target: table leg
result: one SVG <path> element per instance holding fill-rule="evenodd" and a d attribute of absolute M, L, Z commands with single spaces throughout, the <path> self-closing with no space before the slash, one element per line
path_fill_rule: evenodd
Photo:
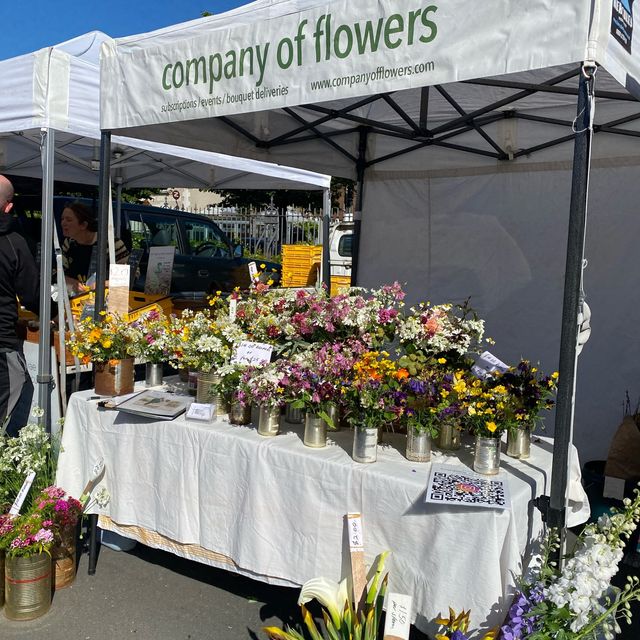
<path fill-rule="evenodd" d="M 89 517 L 89 552 L 88 575 L 95 575 L 97 561 L 99 542 L 97 532 L 98 514 L 91 514 Z"/>

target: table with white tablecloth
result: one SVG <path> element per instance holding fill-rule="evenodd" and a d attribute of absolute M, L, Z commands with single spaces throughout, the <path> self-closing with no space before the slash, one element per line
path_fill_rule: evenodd
<path fill-rule="evenodd" d="M 275 584 L 298 586 L 313 577 L 323 576 L 336 580 L 349 574 L 349 552 L 346 540 L 345 513 L 362 512 L 367 563 L 385 549 L 393 552 L 387 563 L 390 590 L 413 595 L 417 627 L 433 631 L 428 622 L 449 607 L 471 609 L 473 626 L 499 624 L 507 610 L 514 583 L 532 541 L 540 534 L 542 524 L 531 499 L 549 492 L 553 444 L 550 439 L 534 437 L 530 459 L 519 461 L 503 455 L 500 474 L 507 479 L 512 503 L 509 510 L 426 504 L 424 498 L 431 463 L 412 463 L 404 457 L 404 438 L 399 434 L 386 434 L 374 464 L 358 464 L 351 459 L 352 431 L 346 430 L 330 433 L 327 448 L 312 449 L 302 445 L 302 426 L 282 423 L 280 436 L 262 438 L 252 426 L 239 427 L 222 421 L 211 424 L 193 423 L 181 416 L 172 421 L 160 421 L 97 407 L 98 399 L 89 391 L 71 395 L 64 428 L 56 482 L 73 495 L 80 495 L 96 459 L 105 458 L 105 474 L 99 485 L 108 489 L 112 500 L 101 512 L 100 525 L 173 553 Z M 588 518 L 588 505 L 581 487 L 577 452 L 572 448 L 569 488 L 569 525 Z M 471 443 L 452 456 L 434 451 L 431 462 L 471 465 Z"/>

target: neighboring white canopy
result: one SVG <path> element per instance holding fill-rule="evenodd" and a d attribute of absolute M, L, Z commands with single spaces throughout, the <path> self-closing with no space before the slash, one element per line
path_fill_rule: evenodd
<path fill-rule="evenodd" d="M 55 178 L 62 181 L 93 184 L 98 182 L 100 133 L 99 116 L 100 105 L 99 52 L 101 44 L 110 40 L 101 32 L 93 32 L 55 46 L 0 62 L 0 172 L 31 177 L 42 176 L 40 150 L 41 128 L 50 128 L 56 131 L 56 153 Z M 289 189 L 321 189 L 329 187 L 330 177 L 308 171 L 175 146 L 139 141 L 134 142 L 124 137 L 114 137 L 112 141 L 112 175 L 114 182 L 125 187 L 156 187 L 173 186 L 207 188 Z"/>
<path fill-rule="evenodd" d="M 42 178 L 43 207 L 42 246 L 53 246 L 53 218 L 52 197 L 54 179 L 71 182 L 97 184 L 99 180 L 100 158 L 100 79 L 99 48 L 110 39 L 100 32 L 92 32 L 61 44 L 0 62 L 0 173 Z M 142 141 L 133 148 L 129 147 L 130 140 L 115 137 L 112 141 L 111 167 L 114 184 L 130 187 L 175 186 L 209 188 L 256 188 L 323 189 L 327 200 L 330 176 L 211 153 Z M 51 377 L 49 333 L 43 330 L 39 345 L 38 370 L 38 403 L 43 410 L 48 426 L 51 419 L 49 392 Z M 51 315 L 48 289 L 41 287 L 40 322 L 48 327 Z M 48 282 L 51 274 L 51 252 L 42 250 L 41 282 Z M 120 96 L 113 94 L 110 98 L 117 100 Z"/>

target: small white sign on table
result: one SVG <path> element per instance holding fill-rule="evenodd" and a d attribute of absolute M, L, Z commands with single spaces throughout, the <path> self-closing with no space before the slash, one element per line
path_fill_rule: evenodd
<path fill-rule="evenodd" d="M 194 402 L 189 407 L 186 413 L 185 417 L 187 420 L 205 423 L 213 422 L 215 417 L 215 404 L 198 403 Z"/>
<path fill-rule="evenodd" d="M 388 592 L 386 598 L 386 614 L 383 640 L 408 640 L 410 632 L 412 601 L 411 595 Z"/>
<path fill-rule="evenodd" d="M 249 341 L 241 341 L 237 346 L 231 358 L 231 363 L 255 365 L 265 364 L 270 362 L 273 346 L 269 344 Z"/>
<path fill-rule="evenodd" d="M 481 379 L 485 379 L 492 376 L 496 371 L 502 373 L 506 372 L 510 367 L 488 351 L 484 351 L 480 356 L 471 369 L 472 373 L 477 377 Z"/>
<path fill-rule="evenodd" d="M 427 487 L 425 502 L 437 504 L 506 509 L 510 509 L 510 498 L 507 477 L 503 474 L 488 476 L 475 473 L 465 467 L 450 465 L 432 464 Z"/>

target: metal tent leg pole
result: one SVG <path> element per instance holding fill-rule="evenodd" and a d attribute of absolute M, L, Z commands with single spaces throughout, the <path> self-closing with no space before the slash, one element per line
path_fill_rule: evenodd
<path fill-rule="evenodd" d="M 89 533 L 89 550 L 88 573 L 90 575 L 94 575 L 96 571 L 97 559 L 99 546 L 99 542 L 97 532 L 98 515 L 92 513 L 89 517 L 89 523 L 88 527 Z"/>
<path fill-rule="evenodd" d="M 330 242 L 331 205 L 331 195 L 329 189 L 323 189 L 323 214 L 322 237 L 322 280 L 327 292 L 330 292 L 331 286 Z"/>
<path fill-rule="evenodd" d="M 104 309 L 105 287 L 105 282 L 108 276 L 107 269 L 109 216 L 111 196 L 110 189 L 110 172 L 111 138 L 110 132 L 102 132 L 101 136 L 100 157 L 99 188 L 98 229 L 98 254 L 96 280 L 95 310 L 94 317 L 98 320 L 100 312 Z"/>
<path fill-rule="evenodd" d="M 53 194 L 54 172 L 55 132 L 50 129 L 42 129 L 42 217 L 40 279 L 40 289 L 39 312 L 40 329 L 37 378 L 38 388 L 38 405 L 43 412 L 42 419 L 47 433 L 51 433 L 51 392 L 53 381 L 51 370 L 51 294 L 50 290 L 52 266 L 53 228 Z"/>
<path fill-rule="evenodd" d="M 366 155 L 368 131 L 365 127 L 361 127 L 359 133 L 359 147 L 357 164 L 356 168 L 357 174 L 357 206 L 354 212 L 354 223 L 352 249 L 352 257 L 351 286 L 357 286 L 359 265 L 359 261 L 361 230 L 361 225 L 364 197 L 364 180 L 366 164 Z"/>
<path fill-rule="evenodd" d="M 111 132 L 102 132 L 101 140 L 99 186 L 98 244 L 98 256 L 96 280 L 95 310 L 94 317 L 97 321 L 100 313 L 104 308 L 105 288 L 105 282 L 107 278 L 108 232 L 109 215 L 111 195 L 109 186 L 110 178 Z M 97 561 L 99 543 L 97 533 L 98 516 L 93 514 L 89 516 L 89 554 L 88 571 L 89 575 L 95 574 Z"/>
<path fill-rule="evenodd" d="M 580 77 L 575 136 L 572 184 L 568 232 L 559 365 L 559 379 L 556 409 L 553 458 L 550 497 L 547 501 L 543 500 L 541 506 L 549 526 L 558 529 L 561 537 L 560 551 L 563 547 L 566 517 L 566 493 L 568 478 L 569 457 L 573 431 L 577 357 L 578 320 L 584 253 L 589 175 L 591 147 L 595 66 L 589 67 L 585 66 Z"/>

